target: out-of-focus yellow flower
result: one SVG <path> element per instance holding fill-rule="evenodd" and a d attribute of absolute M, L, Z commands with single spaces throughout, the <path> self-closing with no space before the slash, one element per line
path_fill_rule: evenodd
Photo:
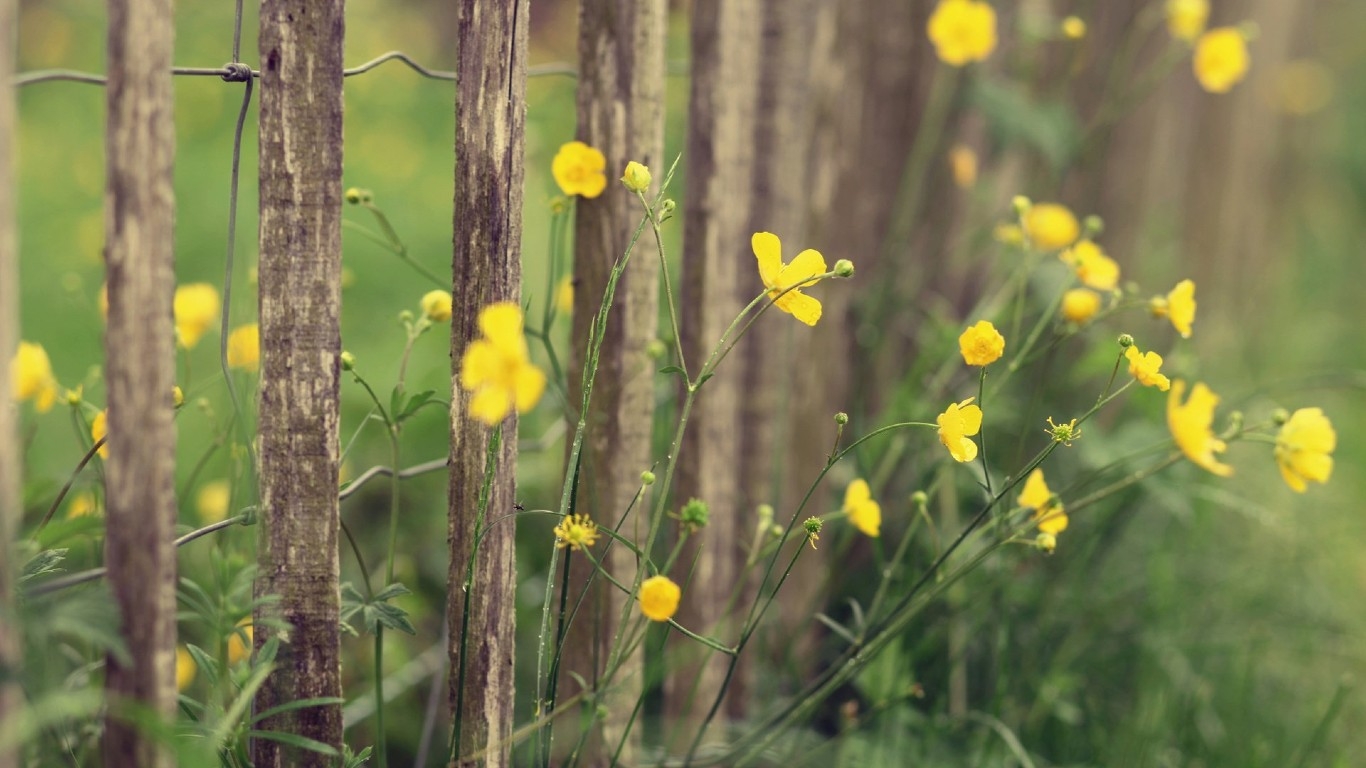
<path fill-rule="evenodd" d="M 1205 90 L 1212 93 L 1225 93 L 1244 78 L 1249 66 L 1249 56 L 1245 38 L 1242 32 L 1234 27 L 1221 27 L 1206 32 L 1196 41 L 1193 63 L 1195 76 Z"/>
<path fill-rule="evenodd" d="M 462 357 L 460 379 L 462 388 L 471 393 L 469 408 L 474 417 L 491 426 L 500 423 L 514 407 L 518 413 L 526 413 L 539 401 L 546 384 L 545 374 L 531 363 L 523 331 L 523 316 L 519 306 L 511 302 L 499 302 L 486 307 L 480 312 L 477 322 L 483 337 L 470 342 Z"/>
<path fill-rule="evenodd" d="M 97 443 L 101 440 L 107 438 L 107 412 L 104 410 L 100 410 L 91 421 L 90 429 L 92 441 Z M 107 443 L 98 449 L 98 454 L 102 459 L 107 459 L 109 455 L 109 451 Z"/>
<path fill-rule="evenodd" d="M 606 160 L 602 152 L 580 141 L 571 141 L 561 146 L 552 163 L 552 174 L 557 184 L 565 195 L 571 196 L 578 195 L 589 199 L 598 197 L 606 187 L 607 179 L 605 174 Z"/>
<path fill-rule="evenodd" d="M 452 295 L 448 292 L 443 290 L 434 290 L 425 294 L 419 302 L 425 316 L 432 322 L 446 322 L 450 320 L 452 315 L 453 301 Z"/>
<path fill-rule="evenodd" d="M 17 403 L 33 399 L 35 408 L 40 414 L 51 409 L 56 400 L 59 388 L 51 367 L 50 360 L 43 346 L 36 343 L 20 341 L 17 349 L 10 362 L 10 382 L 12 397 Z"/>
<path fill-rule="evenodd" d="M 1204 30 L 1209 13 L 1209 7 L 1208 0 L 1167 0 L 1166 13 L 1168 29 L 1172 37 L 1189 42 L 1194 41 Z"/>
<path fill-rule="evenodd" d="M 990 321 L 982 320 L 966 329 L 959 337 L 960 351 L 966 364 L 970 366 L 985 366 L 999 359 L 1004 354 L 1005 340 Z"/>
<path fill-rule="evenodd" d="M 639 589 L 639 599 L 641 611 L 650 621 L 663 622 L 667 621 L 676 613 L 681 597 L 681 588 L 665 575 L 657 575 L 643 581 Z"/>
<path fill-rule="evenodd" d="M 259 324 L 254 323 L 236 327 L 229 335 L 227 343 L 227 360 L 229 367 L 241 369 L 253 373 L 259 371 L 260 347 Z"/>
<path fill-rule="evenodd" d="M 574 306 L 574 284 L 572 275 L 565 275 L 560 280 L 555 289 L 555 302 L 556 310 L 560 313 L 567 316 L 572 314 Z"/>
<path fill-rule="evenodd" d="M 621 181 L 631 192 L 647 192 L 652 178 L 647 167 L 635 161 L 629 161 L 622 176 Z"/>
<path fill-rule="evenodd" d="M 202 523 L 207 524 L 217 523 L 225 519 L 228 514 L 232 491 L 230 483 L 224 479 L 219 479 L 205 482 L 197 492 L 195 497 L 196 511 Z"/>
<path fill-rule="evenodd" d="M 1158 353 L 1151 351 L 1141 354 L 1136 346 L 1129 346 L 1125 351 L 1125 356 L 1129 362 L 1129 371 L 1142 385 L 1155 387 L 1162 391 L 1167 391 L 1170 386 L 1169 378 L 1159 372 L 1163 359 Z"/>
<path fill-rule="evenodd" d="M 1061 307 L 1061 314 L 1067 321 L 1078 325 L 1086 323 L 1098 312 L 1101 306 L 1101 297 L 1093 291 L 1085 288 L 1077 288 L 1066 291 L 1063 297 Z"/>
<path fill-rule="evenodd" d="M 1282 426 L 1276 438 L 1274 455 L 1284 480 L 1294 491 L 1303 493 L 1307 488 L 1307 481 L 1326 483 L 1330 478 L 1333 467 L 1332 453 L 1336 446 L 1336 433 L 1330 422 L 1319 407 L 1296 410 Z"/>
<path fill-rule="evenodd" d="M 971 147 L 960 143 L 950 148 L 948 158 L 951 174 L 955 184 L 962 189 L 969 189 L 976 183 L 978 172 L 978 157 L 976 153 Z"/>
<path fill-rule="evenodd" d="M 822 306 L 818 300 L 805 294 L 798 288 L 787 291 L 792 286 L 807 286 L 813 284 L 815 277 L 828 271 L 822 254 L 812 249 L 803 250 L 788 264 L 782 264 L 780 239 L 770 232 L 757 232 L 752 235 L 752 247 L 757 259 L 760 277 L 776 306 L 809 326 L 814 326 L 822 315 Z"/>
<path fill-rule="evenodd" d="M 843 511 L 854 526 L 867 536 L 876 538 L 880 536 L 881 511 L 879 503 L 871 498 L 870 486 L 864 479 L 856 479 L 847 487 L 843 505 Z"/>
<path fill-rule="evenodd" d="M 1035 509 L 1034 520 L 1038 521 L 1038 528 L 1042 532 L 1056 536 L 1068 527 L 1069 521 L 1061 502 L 1057 500 L 1046 484 L 1043 471 L 1037 467 L 1028 477 L 1016 501 L 1021 507 Z"/>
<path fill-rule="evenodd" d="M 1060 27 L 1063 36 L 1072 40 L 1077 40 L 1085 37 L 1087 29 L 1085 21 L 1076 16 L 1068 16 L 1062 20 Z"/>
<path fill-rule="evenodd" d="M 1190 338 L 1196 312 L 1195 285 L 1191 279 L 1180 281 L 1165 297 L 1154 297 L 1148 306 L 1155 317 L 1166 317 L 1183 338 Z"/>
<path fill-rule="evenodd" d="M 1034 248 L 1040 251 L 1050 251 L 1064 248 L 1074 243 L 1080 234 L 1080 226 L 1074 214 L 1064 205 L 1044 202 L 1031 205 L 1022 216 L 1023 229 Z"/>
<path fill-rule="evenodd" d="M 254 640 L 254 630 L 251 618 L 247 617 L 241 620 L 229 636 L 227 643 L 228 665 L 234 665 L 250 657 Z"/>
<path fill-rule="evenodd" d="M 1226 451 L 1226 443 L 1214 435 L 1211 428 L 1215 409 L 1220 399 L 1202 382 L 1197 382 L 1192 389 L 1190 399 L 1182 404 L 1186 389 L 1186 382 L 1178 379 L 1171 383 L 1167 409 L 1168 425 L 1177 446 L 1192 462 L 1214 474 L 1225 477 L 1232 475 L 1234 468 L 1218 461 L 1214 455 Z"/>
<path fill-rule="evenodd" d="M 108 295 L 108 288 L 107 283 L 101 286 L 97 299 L 97 305 L 102 320 L 107 322 L 109 306 Z"/>
<path fill-rule="evenodd" d="M 177 691 L 183 693 L 192 683 L 196 675 L 197 668 L 193 658 L 185 646 L 177 646 L 175 661 L 175 675 Z"/>
<path fill-rule="evenodd" d="M 599 535 L 597 526 L 587 515 L 581 514 L 567 515 L 553 530 L 556 537 L 556 548 L 568 548 L 577 551 L 594 545 Z"/>
<path fill-rule="evenodd" d="M 1024 242 L 1024 235 L 1023 231 L 1019 225 L 1005 222 L 996 225 L 993 230 L 993 238 L 998 242 L 1004 245 L 1013 246 L 1021 246 Z"/>
<path fill-rule="evenodd" d="M 1319 61 L 1312 59 L 1299 59 L 1283 64 L 1275 74 L 1273 98 L 1272 104 L 1289 115 L 1303 116 L 1319 112 L 1331 102 L 1335 88 L 1334 77 L 1330 69 Z"/>
<path fill-rule="evenodd" d="M 945 63 L 961 67 L 971 62 L 984 60 L 993 52 L 997 44 L 996 21 L 995 11 L 988 3 L 975 0 L 941 0 L 929 19 L 927 29 L 928 36 L 935 47 L 937 56 Z"/>
<path fill-rule="evenodd" d="M 1083 239 L 1060 254 L 1060 258 L 1072 266 L 1079 280 L 1086 286 L 1102 291 L 1112 291 L 1118 286 L 1120 271 L 1118 264 L 1104 253 L 1100 247 L 1089 239 Z"/>
<path fill-rule="evenodd" d="M 174 385 L 172 391 L 174 407 L 179 408 L 183 406 L 185 401 L 183 390 L 178 385 Z"/>
<path fill-rule="evenodd" d="M 174 295 L 173 306 L 176 333 L 179 346 L 186 349 L 193 349 L 207 330 L 218 320 L 221 306 L 219 293 L 213 285 L 206 283 L 194 283 L 177 287 Z"/>
<path fill-rule="evenodd" d="M 977 434 L 981 427 L 983 415 L 979 406 L 973 404 L 974 398 L 969 398 L 959 403 L 950 404 L 944 413 L 939 414 L 937 418 L 939 439 L 957 462 L 970 462 L 975 459 L 978 453 L 978 446 L 969 437 Z"/>
<path fill-rule="evenodd" d="M 67 506 L 66 518 L 71 519 L 88 516 L 100 516 L 102 512 L 94 494 L 89 491 L 81 491 L 73 496 Z"/>

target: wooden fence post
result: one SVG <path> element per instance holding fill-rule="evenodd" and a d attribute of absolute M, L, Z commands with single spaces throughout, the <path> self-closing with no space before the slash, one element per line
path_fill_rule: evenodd
<path fill-rule="evenodd" d="M 0 723 L 17 717 L 23 702 L 23 695 L 17 679 L 22 667 L 22 650 L 14 616 L 14 579 L 18 564 L 14 561 L 12 545 L 22 513 L 21 453 L 17 433 L 17 413 L 10 390 L 11 384 L 10 361 L 19 340 L 18 280 L 14 151 L 17 143 L 15 89 L 10 87 L 17 55 L 17 0 L 0 0 L 0 84 L 6 84 L 0 91 Z M 0 749 L 0 768 L 18 768 L 18 751 Z"/>

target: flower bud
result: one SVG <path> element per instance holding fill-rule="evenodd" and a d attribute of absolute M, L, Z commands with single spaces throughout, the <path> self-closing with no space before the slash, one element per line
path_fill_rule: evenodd
<path fill-rule="evenodd" d="M 675 201 L 671 198 L 664 200 L 661 204 L 659 214 L 664 217 L 667 217 L 673 214 L 677 206 Z"/>
<path fill-rule="evenodd" d="M 656 476 L 652 471 L 646 470 L 641 473 L 640 479 L 642 486 L 650 486 L 654 484 L 656 480 Z"/>
<path fill-rule="evenodd" d="M 646 351 L 647 356 L 653 360 L 661 360 L 668 354 L 668 348 L 664 341 L 657 339 L 653 339 L 647 344 Z"/>
<path fill-rule="evenodd" d="M 185 399 L 183 391 L 180 386 L 173 386 L 173 400 L 175 408 L 179 408 L 184 405 Z"/>
<path fill-rule="evenodd" d="M 928 502 L 928 494 L 922 490 L 917 490 L 911 494 L 910 502 L 917 507 L 925 507 Z"/>
<path fill-rule="evenodd" d="M 1104 229 L 1104 224 L 1102 219 L 1098 215 L 1092 214 L 1087 216 L 1083 220 L 1083 239 L 1092 239 L 1100 235 Z"/>
<path fill-rule="evenodd" d="M 1042 532 L 1037 535 L 1035 542 L 1036 547 L 1047 554 L 1051 554 L 1055 551 L 1057 543 L 1056 536 L 1050 533 Z"/>
<path fill-rule="evenodd" d="M 359 204 L 362 198 L 361 189 L 353 187 L 345 190 L 345 200 L 350 204 Z"/>
<path fill-rule="evenodd" d="M 843 412 L 839 412 L 834 416 L 835 424 L 842 426 L 847 424 L 849 420 L 848 414 Z"/>
<path fill-rule="evenodd" d="M 1016 214 L 1022 216 L 1032 207 L 1032 203 L 1030 199 L 1023 195 L 1017 195 L 1012 198 L 1011 205 Z"/>
<path fill-rule="evenodd" d="M 1117 342 L 1122 349 L 1127 349 L 1135 344 L 1134 339 L 1131 335 L 1126 333 L 1119 336 Z"/>
<path fill-rule="evenodd" d="M 354 369 L 355 361 L 355 357 L 350 351 L 343 351 L 340 356 L 340 362 L 343 371 L 351 371 Z"/>
<path fill-rule="evenodd" d="M 1272 413 L 1271 417 L 1276 426 L 1283 426 L 1290 418 L 1290 414 L 1285 408 L 1277 408 Z"/>
<path fill-rule="evenodd" d="M 651 182 L 651 174 L 647 167 L 635 161 L 631 161 L 627 164 L 621 181 L 630 191 L 643 193 L 648 190 Z"/>
<path fill-rule="evenodd" d="M 681 524 L 691 532 L 695 532 L 706 526 L 709 521 L 709 508 L 705 502 L 694 497 L 684 505 L 678 517 Z"/>
<path fill-rule="evenodd" d="M 819 538 L 819 534 L 823 526 L 822 520 L 817 517 L 809 517 L 803 523 L 803 528 L 807 536 L 809 543 L 814 551 L 816 548 L 816 543 Z"/>
<path fill-rule="evenodd" d="M 835 264 L 833 270 L 836 276 L 842 278 L 848 278 L 853 276 L 855 269 L 853 262 L 847 259 L 838 259 Z"/>

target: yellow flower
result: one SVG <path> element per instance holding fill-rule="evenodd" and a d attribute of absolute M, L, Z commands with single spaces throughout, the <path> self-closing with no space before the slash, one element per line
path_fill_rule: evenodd
<path fill-rule="evenodd" d="M 648 619 L 658 622 L 668 621 L 676 613 L 681 596 L 681 591 L 678 585 L 664 575 L 657 575 L 643 581 L 639 589 L 639 599 L 641 611 Z"/>
<path fill-rule="evenodd" d="M 102 512 L 93 493 L 86 490 L 73 496 L 68 505 L 66 517 L 70 519 L 87 516 L 99 516 Z"/>
<path fill-rule="evenodd" d="M 57 399 L 58 384 L 53 374 L 49 358 L 44 348 L 39 344 L 20 341 L 17 350 L 10 362 L 10 370 L 12 398 L 17 402 L 33 400 L 36 409 L 40 414 L 49 411 Z"/>
<path fill-rule="evenodd" d="M 1020 225 L 1009 223 L 998 223 L 993 230 L 993 238 L 998 242 L 1004 245 L 1011 246 L 1019 246 L 1023 244 L 1024 240 L 1024 235 Z"/>
<path fill-rule="evenodd" d="M 1192 389 L 1190 398 L 1185 404 L 1181 402 L 1186 390 L 1186 383 L 1179 379 L 1171 383 L 1167 411 L 1168 425 L 1177 446 L 1193 463 L 1217 475 L 1225 477 L 1232 475 L 1234 471 L 1232 467 L 1218 461 L 1213 454 L 1225 452 L 1226 444 L 1214 435 L 1211 428 L 1215 409 L 1220 399 L 1202 382 L 1197 382 Z"/>
<path fill-rule="evenodd" d="M 993 51 L 997 44 L 995 11 L 989 4 L 975 0 L 941 0 L 929 19 L 927 31 L 929 38 L 935 47 L 937 56 L 944 62 L 953 66 L 962 66 L 970 62 L 985 60 Z"/>
<path fill-rule="evenodd" d="M 1087 239 L 1078 242 L 1069 249 L 1060 254 L 1060 258 L 1073 267 L 1079 280 L 1085 285 L 1100 291 L 1112 291 L 1117 287 L 1120 275 L 1119 265 L 1106 255 L 1102 249 L 1091 240 Z"/>
<path fill-rule="evenodd" d="M 425 316 L 433 322 L 446 322 L 450 320 L 452 315 L 452 296 L 449 292 L 442 290 L 434 290 L 425 294 L 419 302 Z"/>
<path fill-rule="evenodd" d="M 91 421 L 90 429 L 92 441 L 97 442 L 107 437 L 107 414 L 105 410 L 100 410 Z M 108 447 L 107 443 L 98 449 L 98 455 L 102 458 L 107 459 L 109 455 Z"/>
<path fill-rule="evenodd" d="M 1099 311 L 1101 304 L 1101 297 L 1095 292 L 1085 288 L 1075 288 L 1067 291 L 1062 298 L 1061 311 L 1064 318 L 1069 322 L 1079 325 L 1086 323 Z"/>
<path fill-rule="evenodd" d="M 228 637 L 227 646 L 228 661 L 229 665 L 234 665 L 250 656 L 254 639 L 254 632 L 251 617 L 246 617 L 239 621 L 236 627 Z"/>
<path fill-rule="evenodd" d="M 1035 509 L 1034 518 L 1038 523 L 1038 527 L 1041 532 L 1055 536 L 1067 528 L 1069 521 L 1061 502 L 1057 501 L 1045 482 L 1043 470 L 1036 468 L 1028 477 L 1020 494 L 1017 498 L 1017 502 L 1021 507 Z"/>
<path fill-rule="evenodd" d="M 1125 351 L 1125 356 L 1129 362 L 1129 371 L 1142 385 L 1156 387 L 1161 391 L 1167 391 L 1170 386 L 1169 378 L 1159 372 L 1163 359 L 1158 353 L 1151 351 L 1142 354 L 1136 346 L 1129 346 Z"/>
<path fill-rule="evenodd" d="M 102 285 L 97 298 L 97 304 L 101 317 L 102 321 L 107 321 L 109 307 L 108 292 L 108 288 L 107 283 Z"/>
<path fill-rule="evenodd" d="M 862 479 L 856 479 L 847 487 L 843 505 L 843 511 L 853 525 L 866 535 L 875 538 L 880 535 L 881 514 L 880 505 L 872 499 L 868 483 Z"/>
<path fill-rule="evenodd" d="M 1166 13 L 1169 32 L 1175 38 L 1189 42 L 1193 41 L 1203 32 L 1209 13 L 1209 7 L 1208 0 L 1168 0 L 1166 6 Z"/>
<path fill-rule="evenodd" d="M 195 677 L 197 669 L 194 659 L 184 646 L 177 646 L 175 660 L 175 675 L 177 692 L 184 692 L 191 684 Z"/>
<path fill-rule="evenodd" d="M 1180 282 L 1164 297 L 1154 297 L 1150 302 L 1150 310 L 1155 317 L 1167 317 L 1183 338 L 1190 338 L 1192 331 L 1192 327 L 1196 312 L 1195 287 L 1193 281 L 1187 279 Z"/>
<path fill-rule="evenodd" d="M 990 321 L 982 320 L 965 330 L 959 337 L 960 350 L 966 364 L 972 366 L 985 366 L 999 359 L 1004 354 L 1005 340 Z"/>
<path fill-rule="evenodd" d="M 1284 480 L 1296 492 L 1305 492 L 1309 480 L 1321 483 L 1329 481 L 1333 466 L 1332 453 L 1336 446 L 1336 434 L 1331 424 L 1320 408 L 1303 408 L 1295 411 L 1281 428 L 1276 438 L 1275 457 Z"/>
<path fill-rule="evenodd" d="M 1065 206 L 1054 203 L 1038 203 L 1030 206 L 1022 217 L 1022 225 L 1034 248 L 1041 251 L 1049 251 L 1064 248 L 1075 242 L 1080 233 L 1080 226 L 1074 214 Z"/>
<path fill-rule="evenodd" d="M 651 175 L 647 167 L 635 161 L 629 161 L 622 176 L 621 181 L 632 192 L 646 192 L 651 182 Z"/>
<path fill-rule="evenodd" d="M 574 306 L 574 284 L 572 275 L 565 275 L 560 280 L 555 290 L 555 305 L 558 312 L 566 316 L 572 314 Z"/>
<path fill-rule="evenodd" d="M 204 483 L 197 492 L 195 498 L 196 510 L 201 522 L 205 524 L 217 523 L 225 519 L 228 513 L 231 497 L 231 485 L 227 480 L 219 479 Z"/>
<path fill-rule="evenodd" d="M 802 250 L 789 264 L 784 265 L 781 260 L 781 243 L 777 236 L 768 232 L 757 232 L 752 235 L 752 248 L 756 256 L 761 279 L 776 306 L 809 326 L 814 326 L 822 315 L 822 306 L 818 300 L 802 293 L 799 287 L 784 293 L 789 287 L 813 285 L 813 278 L 828 271 L 823 256 L 813 249 Z"/>
<path fill-rule="evenodd" d="M 174 407 L 179 408 L 183 406 L 185 401 L 184 392 L 178 385 L 174 385 L 172 391 Z"/>
<path fill-rule="evenodd" d="M 944 413 L 937 416 L 939 438 L 955 460 L 961 462 L 969 462 L 977 458 L 978 446 L 969 438 L 979 432 L 982 421 L 982 412 L 979 406 L 972 404 L 975 398 L 969 398 L 959 403 L 950 404 Z"/>
<path fill-rule="evenodd" d="M 597 526 L 587 515 L 580 514 L 566 516 L 554 529 L 556 540 L 556 547 L 561 548 L 567 547 L 576 551 L 584 548 L 593 546 L 599 536 Z"/>
<path fill-rule="evenodd" d="M 194 348 L 207 330 L 218 320 L 221 305 L 218 290 L 208 283 L 194 283 L 177 287 L 174 295 L 173 310 L 178 343 L 182 348 L 189 349 Z"/>
<path fill-rule="evenodd" d="M 1249 56 L 1243 32 L 1233 27 L 1222 27 L 1205 32 L 1196 42 L 1193 64 L 1195 76 L 1206 91 L 1213 93 L 1225 93 L 1243 79 L 1249 66 Z"/>
<path fill-rule="evenodd" d="M 519 414 L 529 411 L 540 399 L 546 384 L 545 374 L 530 362 L 527 345 L 523 333 L 523 316 L 519 306 L 511 301 L 491 304 L 480 311 L 477 322 L 483 338 L 471 341 L 462 357 L 460 379 L 462 388 L 471 393 L 469 407 L 473 416 L 491 427 L 500 423 L 514 407 Z"/>
<path fill-rule="evenodd" d="M 972 148 L 963 144 L 955 144 L 949 151 L 948 158 L 951 174 L 956 185 L 962 189 L 969 189 L 975 184 L 978 173 L 978 156 Z"/>
<path fill-rule="evenodd" d="M 1076 16 L 1068 16 L 1062 20 L 1060 27 L 1063 36 L 1074 41 L 1082 38 L 1086 35 L 1087 27 L 1085 21 Z"/>
<path fill-rule="evenodd" d="M 229 335 L 227 343 L 227 360 L 229 367 L 242 369 L 254 373 L 259 370 L 259 324 L 253 323 L 235 328 Z"/>
<path fill-rule="evenodd" d="M 602 152 L 579 141 L 571 141 L 561 146 L 552 163 L 552 174 L 557 184 L 565 195 L 578 195 L 589 199 L 599 197 L 605 188 L 607 181 L 605 173 L 606 161 Z"/>

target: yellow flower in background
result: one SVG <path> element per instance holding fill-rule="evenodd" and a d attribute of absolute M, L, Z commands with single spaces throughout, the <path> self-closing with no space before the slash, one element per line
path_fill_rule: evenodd
<path fill-rule="evenodd" d="M 1055 536 L 1067 528 L 1069 521 L 1061 502 L 1055 500 L 1053 494 L 1047 486 L 1042 469 L 1036 468 L 1028 477 L 1021 492 L 1017 498 L 1017 502 L 1021 507 L 1034 509 L 1034 520 L 1038 521 L 1038 527 L 1041 532 Z"/>
<path fill-rule="evenodd" d="M 1024 241 L 1024 234 L 1022 229 L 1019 225 L 1010 223 L 999 223 L 993 229 L 993 239 L 1004 245 L 1017 247 L 1023 245 Z"/>
<path fill-rule="evenodd" d="M 227 343 L 227 362 L 229 367 L 241 369 L 254 373 L 259 371 L 259 324 L 253 323 L 235 328 L 229 335 Z"/>
<path fill-rule="evenodd" d="M 969 189 L 976 183 L 978 172 L 978 156 L 971 147 L 960 143 L 950 148 L 948 158 L 951 174 L 955 184 L 962 189 Z"/>
<path fill-rule="evenodd" d="M 1142 385 L 1155 387 L 1162 391 L 1167 391 L 1170 386 L 1169 378 L 1159 372 L 1163 359 L 1158 353 L 1151 351 L 1142 354 L 1136 346 L 1129 346 L 1125 351 L 1125 356 L 1129 362 L 1129 371 Z"/>
<path fill-rule="evenodd" d="M 1232 475 L 1234 471 L 1232 467 L 1217 460 L 1214 454 L 1226 451 L 1226 444 L 1214 435 L 1211 428 L 1215 409 L 1220 399 L 1202 382 L 1197 382 L 1192 389 L 1189 400 L 1183 404 L 1182 400 L 1186 391 L 1186 383 L 1179 379 L 1171 383 L 1167 411 L 1168 425 L 1177 446 L 1192 462 L 1214 474 L 1224 477 Z"/>
<path fill-rule="evenodd" d="M 1060 27 L 1062 33 L 1067 39 L 1076 40 L 1083 38 L 1086 34 L 1087 28 L 1085 21 L 1076 16 L 1068 16 L 1062 20 Z"/>
<path fill-rule="evenodd" d="M 1249 56 L 1244 35 L 1239 29 L 1232 27 L 1222 27 L 1203 33 L 1196 42 L 1193 63 L 1195 76 L 1205 90 L 1212 93 L 1225 93 L 1244 78 L 1249 66 Z"/>
<path fill-rule="evenodd" d="M 1192 280 L 1187 279 L 1180 282 L 1164 297 L 1154 297 L 1150 302 L 1150 310 L 1155 317 L 1166 317 L 1183 338 L 1189 338 L 1192 333 L 1192 327 L 1196 312 L 1195 285 Z"/>
<path fill-rule="evenodd" d="M 102 321 L 107 321 L 109 307 L 108 292 L 108 288 L 107 283 L 102 285 L 97 298 L 97 304 Z"/>
<path fill-rule="evenodd" d="M 20 341 L 17 349 L 10 362 L 10 386 L 13 400 L 17 402 L 33 400 L 35 408 L 39 413 L 44 413 L 51 409 L 56 400 L 59 387 L 52 370 L 50 360 L 43 346 L 36 343 Z"/>
<path fill-rule="evenodd" d="M 1064 248 L 1074 243 L 1080 234 L 1080 226 L 1074 214 L 1065 206 L 1054 203 L 1037 203 L 1030 206 L 1022 217 L 1022 227 L 1036 251 L 1050 251 Z"/>
<path fill-rule="evenodd" d="M 975 0 L 941 0 L 929 19 L 927 29 L 928 36 L 935 47 L 937 56 L 944 62 L 953 66 L 962 66 L 971 62 L 984 60 L 993 52 L 997 44 L 995 11 L 988 3 Z"/>
<path fill-rule="evenodd" d="M 1112 259 L 1093 241 L 1086 239 L 1078 242 L 1069 249 L 1060 254 L 1061 259 L 1072 266 L 1079 280 L 1086 286 L 1102 291 L 1112 291 L 1118 286 L 1120 271 L 1118 264 Z"/>
<path fill-rule="evenodd" d="M 647 192 L 652 179 L 650 172 L 647 167 L 635 161 L 629 161 L 622 176 L 621 181 L 631 192 Z"/>
<path fill-rule="evenodd" d="M 177 691 L 183 693 L 192 683 L 196 675 L 197 668 L 193 658 L 185 646 L 177 646 L 175 658 L 175 677 Z"/>
<path fill-rule="evenodd" d="M 818 300 L 801 292 L 800 287 L 783 293 L 792 286 L 806 286 L 812 283 L 814 278 L 828 271 L 822 254 L 812 249 L 803 250 L 788 264 L 782 264 L 780 239 L 770 232 L 757 232 L 752 235 L 752 248 L 756 256 L 761 279 L 775 305 L 809 326 L 814 326 L 822 315 L 822 306 Z"/>
<path fill-rule="evenodd" d="M 205 482 L 197 492 L 195 498 L 196 511 L 201 522 L 205 524 L 217 523 L 225 519 L 228 515 L 232 489 L 229 481 L 222 479 Z"/>
<path fill-rule="evenodd" d="M 593 546 L 599 536 L 597 525 L 586 515 L 582 514 L 568 515 L 553 529 L 556 539 L 556 548 L 569 548 L 576 551 L 584 548 Z"/>
<path fill-rule="evenodd" d="M 246 617 L 239 621 L 236 627 L 228 637 L 227 645 L 228 665 L 234 665 L 241 661 L 250 657 L 254 640 L 254 631 L 251 617 Z"/>
<path fill-rule="evenodd" d="M 190 349 L 194 348 L 207 330 L 218 320 L 221 306 L 219 292 L 213 285 L 206 283 L 194 283 L 176 287 L 173 302 L 174 317 L 178 343 L 182 348 Z"/>
<path fill-rule="evenodd" d="M 571 196 L 578 195 L 589 199 L 598 197 L 606 187 L 607 179 L 605 174 L 606 160 L 602 152 L 580 141 L 572 141 L 562 145 L 552 162 L 552 174 L 558 186 L 565 195 Z"/>
<path fill-rule="evenodd" d="M 867 536 L 876 538 L 880 536 L 881 513 L 880 505 L 872 499 L 868 483 L 862 479 L 856 479 L 847 487 L 843 505 L 843 511 L 854 526 Z"/>
<path fill-rule="evenodd" d="M 1329 480 L 1333 467 L 1332 453 L 1336 446 L 1336 433 L 1330 422 L 1319 407 L 1296 410 L 1282 426 L 1276 438 L 1274 455 L 1284 480 L 1294 491 L 1303 493 L 1307 488 L 1307 481 L 1325 483 Z"/>
<path fill-rule="evenodd" d="M 528 349 L 523 332 L 523 316 L 519 306 L 511 302 L 501 302 L 487 306 L 480 312 L 477 322 L 483 337 L 470 342 L 462 356 L 460 377 L 461 387 L 471 394 L 469 405 L 471 415 L 490 426 L 498 425 L 514 407 L 520 414 L 529 411 L 539 400 L 546 385 L 546 375 L 530 362 Z"/>
<path fill-rule="evenodd" d="M 1209 7 L 1208 0 L 1167 0 L 1166 7 L 1166 15 L 1169 33 L 1175 38 L 1189 42 L 1194 41 L 1204 30 L 1209 13 Z"/>
<path fill-rule="evenodd" d="M 101 516 L 102 511 L 94 494 L 89 491 L 82 491 L 73 496 L 67 506 L 67 519 L 89 516 Z"/>
<path fill-rule="evenodd" d="M 107 412 L 104 410 L 100 410 L 91 421 L 90 430 L 92 441 L 97 443 L 102 439 L 107 438 Z M 98 449 L 98 454 L 102 459 L 107 459 L 109 455 L 109 451 L 107 443 Z"/>
<path fill-rule="evenodd" d="M 564 275 L 556 286 L 554 299 L 556 310 L 560 313 L 567 316 L 572 314 L 574 306 L 574 283 L 572 275 Z"/>
<path fill-rule="evenodd" d="M 1078 325 L 1086 323 L 1098 312 L 1101 306 L 1101 297 L 1093 291 L 1085 288 L 1077 288 L 1066 291 L 1063 297 L 1061 307 L 1061 314 L 1067 321 Z"/>
<path fill-rule="evenodd" d="M 1297 116 L 1309 115 L 1320 111 L 1331 103 L 1336 86 L 1332 70 L 1322 62 L 1314 59 L 1299 59 L 1283 63 L 1274 74 L 1274 88 L 1270 98 L 1271 103 L 1285 113 Z"/>
<path fill-rule="evenodd" d="M 939 438 L 955 460 L 961 462 L 970 462 L 975 459 L 978 453 L 978 446 L 969 438 L 979 432 L 983 415 L 979 406 L 972 404 L 975 398 L 969 398 L 959 403 L 950 404 L 944 413 L 937 416 Z"/>
<path fill-rule="evenodd" d="M 446 322 L 450 320 L 452 315 L 453 301 L 452 296 L 449 292 L 442 290 L 434 290 L 425 294 L 419 302 L 425 316 L 433 322 Z"/>
<path fill-rule="evenodd" d="M 1005 340 L 990 321 L 982 320 L 965 330 L 959 337 L 960 351 L 966 364 L 970 366 L 985 366 L 999 359 L 1004 354 Z"/>
<path fill-rule="evenodd" d="M 643 581 L 639 589 L 639 599 L 641 611 L 650 621 L 663 622 L 667 621 L 676 613 L 681 597 L 681 591 L 678 585 L 666 576 L 658 575 Z"/>

